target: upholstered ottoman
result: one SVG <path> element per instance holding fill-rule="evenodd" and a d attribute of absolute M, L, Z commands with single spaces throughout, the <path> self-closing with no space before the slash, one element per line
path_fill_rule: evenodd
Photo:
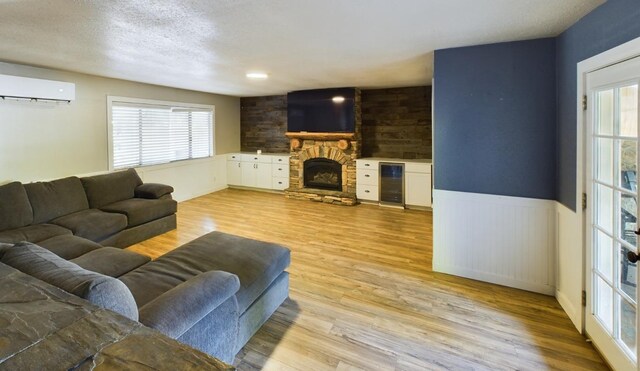
<path fill-rule="evenodd" d="M 174 332 L 169 335 L 190 345 L 229 362 L 288 296 L 289 278 L 285 270 L 290 262 L 290 252 L 287 248 L 271 243 L 254 240 L 219 232 L 212 232 L 186 244 L 118 278 L 130 289 L 140 311 L 140 322 L 162 331 L 167 322 L 166 315 L 175 316 L 175 312 L 181 312 L 181 318 L 191 317 L 198 318 L 193 312 L 198 310 L 196 304 L 189 308 L 179 306 L 167 314 L 157 315 L 152 307 L 167 308 L 157 300 L 173 296 L 175 300 L 185 295 L 179 292 L 181 286 L 192 285 L 193 297 L 209 295 L 215 303 L 209 307 L 216 308 L 210 312 L 202 311 L 203 317 L 183 332 Z M 208 287 L 199 277 L 214 271 L 228 272 L 239 278 L 239 289 L 222 275 L 218 277 L 220 288 Z M 213 277 L 211 282 L 218 282 Z"/>

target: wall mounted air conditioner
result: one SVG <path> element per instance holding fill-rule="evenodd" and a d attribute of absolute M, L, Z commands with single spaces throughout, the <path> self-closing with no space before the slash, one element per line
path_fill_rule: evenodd
<path fill-rule="evenodd" d="M 0 97 L 5 98 L 11 98 L 37 100 L 58 101 L 63 101 L 70 102 L 75 99 L 75 84 L 66 82 L 47 80 L 0 74 Z"/>

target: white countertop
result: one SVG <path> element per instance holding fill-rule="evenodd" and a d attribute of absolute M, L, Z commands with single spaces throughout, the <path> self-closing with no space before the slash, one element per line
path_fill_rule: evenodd
<path fill-rule="evenodd" d="M 290 153 L 273 153 L 263 152 L 259 155 L 279 156 L 290 156 Z M 258 155 L 257 152 L 253 151 L 252 152 L 246 151 L 242 152 L 232 152 L 227 154 L 241 154 L 254 155 Z"/>
<path fill-rule="evenodd" d="M 363 158 L 359 158 L 355 160 L 361 160 L 375 161 L 382 162 L 389 162 L 410 163 L 425 163 L 429 164 L 432 163 L 432 159 L 410 159 L 388 158 L 370 157 L 367 157 Z"/>

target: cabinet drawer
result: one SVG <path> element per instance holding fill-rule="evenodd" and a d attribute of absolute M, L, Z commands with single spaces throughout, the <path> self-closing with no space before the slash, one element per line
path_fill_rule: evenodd
<path fill-rule="evenodd" d="M 431 173 L 431 164 L 429 163 L 418 163 L 406 162 L 405 165 L 405 172 L 422 173 Z"/>
<path fill-rule="evenodd" d="M 241 161 L 241 159 L 242 155 L 240 154 L 234 153 L 232 154 L 228 154 L 226 155 L 226 159 L 229 161 Z"/>
<path fill-rule="evenodd" d="M 272 162 L 275 164 L 284 164 L 288 165 L 289 163 L 289 156 L 272 156 Z"/>
<path fill-rule="evenodd" d="M 272 156 L 268 155 L 246 154 L 242 154 L 241 157 L 241 161 L 245 162 L 258 163 L 271 163 L 272 161 Z"/>
<path fill-rule="evenodd" d="M 370 169 L 372 170 L 364 169 L 356 169 L 356 180 L 358 185 L 362 184 L 363 185 L 370 185 L 377 186 L 378 184 L 379 177 L 377 169 L 376 170 Z"/>
<path fill-rule="evenodd" d="M 273 164 L 272 171 L 272 172 L 273 177 L 284 177 L 288 178 L 289 176 L 289 168 L 288 164 Z"/>
<path fill-rule="evenodd" d="M 378 193 L 378 189 L 377 185 L 362 185 L 358 184 L 357 186 L 357 190 L 356 194 L 358 199 L 374 201 L 378 201 L 379 196 Z"/>
<path fill-rule="evenodd" d="M 356 168 L 359 169 L 373 169 L 377 170 L 378 168 L 378 161 L 372 160 L 356 160 Z"/>
<path fill-rule="evenodd" d="M 289 187 L 289 178 L 287 177 L 274 177 L 273 180 L 272 188 L 275 190 L 283 190 Z"/>

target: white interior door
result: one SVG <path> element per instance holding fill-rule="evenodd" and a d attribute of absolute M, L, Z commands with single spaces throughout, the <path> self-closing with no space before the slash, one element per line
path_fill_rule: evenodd
<path fill-rule="evenodd" d="M 640 57 L 587 74 L 587 87 L 589 103 L 587 135 L 587 192 L 591 201 L 587 211 L 587 247 L 586 272 L 587 306 L 585 316 L 585 330 L 613 368 L 619 370 L 638 370 L 637 291 L 638 281 L 637 264 L 628 260 L 627 254 L 638 254 L 638 192 L 637 187 L 639 106 L 638 86 L 640 81 Z"/>

